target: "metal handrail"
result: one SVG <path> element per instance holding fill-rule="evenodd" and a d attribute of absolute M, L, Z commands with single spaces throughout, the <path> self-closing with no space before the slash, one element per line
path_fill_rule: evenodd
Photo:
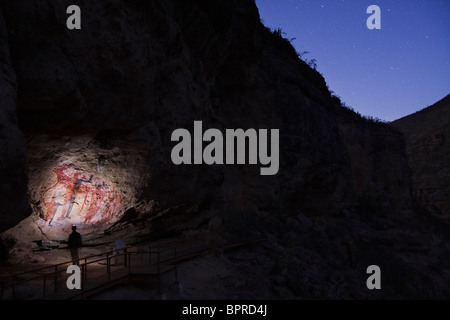
<path fill-rule="evenodd" d="M 0 299 L 3 299 L 4 291 L 7 288 L 11 287 L 12 291 L 13 299 L 14 297 L 14 288 L 19 285 L 42 278 L 44 279 L 44 292 L 43 297 L 45 300 L 45 290 L 46 278 L 50 276 L 54 276 L 55 280 L 55 293 L 57 290 L 57 283 L 58 273 L 64 272 L 64 270 L 58 270 L 58 267 L 70 264 L 74 264 L 80 261 L 84 260 L 84 263 L 80 263 L 81 266 L 90 264 L 111 258 L 108 254 L 115 253 L 112 257 L 116 257 L 119 255 L 125 256 L 127 251 L 130 247 L 124 247 L 126 248 L 116 249 L 111 250 L 98 254 L 91 255 L 78 259 L 70 260 L 49 266 L 39 268 L 18 273 L 6 276 L 0 277 Z M 23 279 L 17 280 L 17 278 L 25 275 L 37 273 L 48 269 L 54 269 L 54 270 L 43 274 L 39 274 L 30 278 Z M 107 257 L 94 260 L 88 262 L 88 260 L 96 257 L 104 256 L 106 253 Z M 124 253 L 119 253 L 120 251 L 124 251 Z"/>
<path fill-rule="evenodd" d="M 92 255 L 78 259 L 70 260 L 56 264 L 51 264 L 53 265 L 38 268 L 22 272 L 0 277 L 0 281 L 1 283 L 3 279 L 14 277 L 22 276 L 26 274 L 38 272 L 47 269 L 53 268 L 59 266 L 65 265 L 76 262 L 76 261 L 90 259 L 99 256 L 105 255 L 105 254 L 117 252 L 118 250 L 122 250 L 131 248 L 133 247 L 127 246 L 126 248 L 118 249 L 114 249 L 98 254 Z"/>
<path fill-rule="evenodd" d="M 177 257 L 177 247 L 168 245 L 158 245 L 156 250 L 152 250 L 153 246 L 148 246 L 148 251 L 137 250 L 136 252 L 128 250 L 135 247 L 128 246 L 120 249 L 115 249 L 81 258 L 60 263 L 53 265 L 6 276 L 1 279 L 0 284 L 0 301 L 4 298 L 3 294 L 6 287 L 11 287 L 13 300 L 15 296 L 14 291 L 15 287 L 24 283 L 41 278 L 43 279 L 43 291 L 42 298 L 46 299 L 46 286 L 47 278 L 53 276 L 54 278 L 54 293 L 57 294 L 58 278 L 58 273 L 64 272 L 64 270 L 58 270 L 58 267 L 72 263 L 80 262 L 84 260 L 84 263 L 80 263 L 82 270 L 82 296 L 87 280 L 88 271 L 87 265 L 106 260 L 108 281 L 111 281 L 111 258 L 124 257 L 123 265 L 128 269 L 127 275 L 132 275 L 131 268 L 132 260 L 130 256 L 134 254 L 138 255 L 149 254 L 149 266 L 153 265 L 157 265 L 158 289 L 158 293 L 160 293 L 160 276 L 167 271 L 161 272 L 160 265 L 174 264 L 175 265 L 167 270 L 174 270 L 176 282 L 178 282 L 178 278 L 177 263 L 179 262 L 206 252 L 205 250 L 202 250 L 182 256 Z M 226 245 L 222 247 L 223 250 L 235 248 L 247 244 L 258 243 L 267 239 L 264 238 L 247 241 L 242 241 Z M 38 272 L 51 268 L 55 269 L 51 272 L 37 275 L 27 279 L 15 280 L 19 276 Z M 160 261 L 162 249 L 167 253 L 167 248 L 173 248 L 173 257 L 162 261 Z M 157 255 L 157 261 L 152 264 L 152 253 Z M 107 257 L 100 258 L 93 261 L 87 261 L 95 257 L 106 256 Z M 5 279 L 10 279 L 10 281 L 5 281 Z"/>
<path fill-rule="evenodd" d="M 128 275 L 131 275 L 131 255 L 137 255 L 150 254 L 150 260 L 151 258 L 151 254 L 157 254 L 158 256 L 157 260 L 153 265 L 157 265 L 158 275 L 159 278 L 160 268 L 159 266 L 160 262 L 161 246 L 158 246 L 158 250 L 151 250 L 151 249 L 144 251 L 130 252 L 129 249 L 133 247 L 128 246 L 120 249 L 115 249 L 81 258 L 60 263 L 53 265 L 11 275 L 3 277 L 0 283 L 0 300 L 3 299 L 5 288 L 11 288 L 12 292 L 12 299 L 15 299 L 15 288 L 18 286 L 28 282 L 37 280 L 41 278 L 43 279 L 42 294 L 42 298 L 45 299 L 47 295 L 46 289 L 47 287 L 47 278 L 52 277 L 54 278 L 54 293 L 57 294 L 58 277 L 58 273 L 64 272 L 64 270 L 57 270 L 60 266 L 78 262 L 82 272 L 82 291 L 83 291 L 87 282 L 88 271 L 87 266 L 91 264 L 97 263 L 102 261 L 106 261 L 108 281 L 111 281 L 111 259 L 113 258 L 124 257 L 123 264 L 124 268 L 128 266 Z M 16 280 L 17 277 L 42 271 L 48 269 L 53 269 L 52 271 L 37 275 L 26 279 Z M 104 257 L 90 261 L 87 260 L 94 258 L 103 256 Z M 160 286 L 158 280 L 158 292 L 160 292 Z M 175 256 L 176 258 L 176 248 L 174 248 Z M 164 246 L 164 248 L 169 248 L 169 246 Z M 3 281 L 7 279 L 10 281 Z"/>

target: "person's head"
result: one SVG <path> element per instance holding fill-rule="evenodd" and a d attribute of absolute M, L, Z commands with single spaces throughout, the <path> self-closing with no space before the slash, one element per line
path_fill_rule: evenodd
<path fill-rule="evenodd" d="M 75 232 L 77 228 L 74 224 L 72 227 L 73 232 L 74 231 Z"/>

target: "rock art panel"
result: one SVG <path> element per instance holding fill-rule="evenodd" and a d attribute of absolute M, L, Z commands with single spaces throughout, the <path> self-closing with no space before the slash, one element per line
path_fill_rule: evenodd
<path fill-rule="evenodd" d="M 100 224 L 107 223 L 113 218 L 114 214 L 120 207 L 120 199 L 115 189 L 112 184 L 107 178 L 97 174 L 93 174 L 65 165 L 53 169 L 56 182 L 46 190 L 43 195 L 44 212 L 43 223 L 39 226 L 42 228 L 56 226 L 62 223 L 81 224 Z"/>

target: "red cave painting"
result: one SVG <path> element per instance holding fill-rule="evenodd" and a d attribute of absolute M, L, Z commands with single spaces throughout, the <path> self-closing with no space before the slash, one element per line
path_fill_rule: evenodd
<path fill-rule="evenodd" d="M 99 224 L 108 222 L 120 206 L 120 201 L 117 196 L 113 187 L 99 176 L 92 175 L 79 170 L 74 169 L 66 165 L 54 169 L 57 179 L 56 183 L 45 191 L 43 196 L 44 202 L 47 208 L 45 217 L 43 227 L 48 223 L 49 226 L 58 221 L 69 219 L 73 222 L 76 218 L 78 223 L 91 224 Z"/>

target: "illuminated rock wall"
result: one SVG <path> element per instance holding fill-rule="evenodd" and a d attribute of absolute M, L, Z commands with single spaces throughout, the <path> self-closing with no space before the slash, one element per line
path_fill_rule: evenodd
<path fill-rule="evenodd" d="M 41 228 L 48 226 L 48 227 L 57 225 L 59 221 L 67 220 L 72 224 L 86 224 L 107 223 L 113 220 L 114 215 L 120 205 L 120 199 L 111 183 L 101 176 L 92 174 L 83 170 L 75 168 L 73 164 L 65 164 L 54 169 L 56 181 L 52 186 L 45 191 L 42 197 L 43 203 L 47 210 Z"/>
<path fill-rule="evenodd" d="M 30 199 L 33 209 L 33 219 L 44 234 L 52 238 L 63 239 L 70 231 L 72 225 L 77 225 L 79 229 L 86 234 L 92 232 L 100 233 L 120 219 L 124 212 L 135 205 L 142 194 L 143 187 L 147 182 L 149 175 L 143 156 L 144 152 L 141 147 L 132 144 L 128 144 L 122 148 L 117 147 L 107 150 L 100 148 L 91 136 L 52 138 L 48 136 L 41 136 L 28 139 L 30 175 Z M 138 148 L 138 152 L 133 148 Z"/>

